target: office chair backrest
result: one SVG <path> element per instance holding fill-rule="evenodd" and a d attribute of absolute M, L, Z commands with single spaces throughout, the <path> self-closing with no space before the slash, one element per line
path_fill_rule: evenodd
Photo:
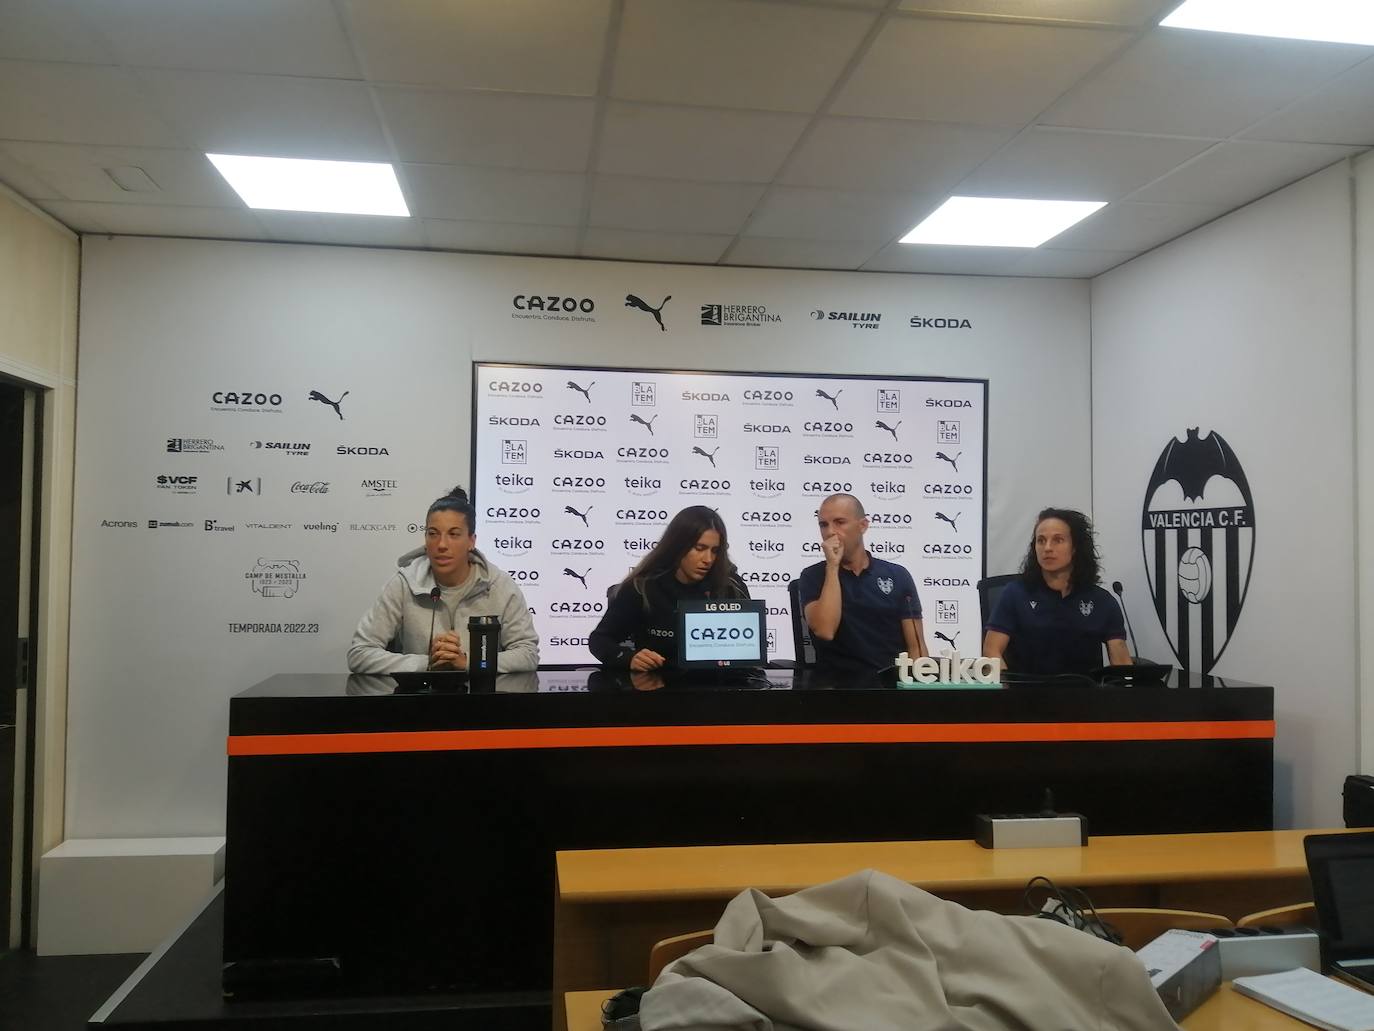
<path fill-rule="evenodd" d="M 799 591 L 799 581 L 795 579 L 788 584 L 795 657 L 798 666 L 813 666 L 816 662 L 816 653 L 809 629 L 803 615 Z"/>
<path fill-rule="evenodd" d="M 1019 574 L 1001 574 L 984 578 L 977 583 L 983 634 L 986 634 L 987 624 L 1001 594 L 1007 585 L 1019 578 Z"/>

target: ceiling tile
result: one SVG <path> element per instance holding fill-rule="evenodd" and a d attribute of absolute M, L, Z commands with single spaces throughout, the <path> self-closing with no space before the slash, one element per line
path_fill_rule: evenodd
<path fill-rule="evenodd" d="M 1088 71 L 1131 38 L 1125 31 L 1062 28 L 990 22 L 895 18 L 888 22 L 833 104 L 831 113 L 1019 127 L 1039 114 Z"/>
<path fill-rule="evenodd" d="M 906 233 L 945 199 L 943 194 L 905 195 L 847 192 L 794 187 L 774 187 L 765 196 L 752 216 L 744 235 L 783 238 L 858 241 L 871 241 L 876 247 Z"/>
<path fill-rule="evenodd" d="M 599 152 L 598 170 L 609 173 L 732 182 L 771 182 L 807 124 L 804 115 L 631 104 L 612 101 L 607 110 Z"/>
<path fill-rule="evenodd" d="M 861 190 L 911 191 L 947 191 L 1015 134 L 1015 130 L 941 123 L 830 117 L 820 119 L 778 180 L 791 185 Z"/>
<path fill-rule="evenodd" d="M 598 175 L 593 192 L 589 225 L 666 233 L 698 233 L 736 235 L 766 188 L 759 185 L 684 182 L 654 179 L 644 179 Z"/>
<path fill-rule="evenodd" d="M 158 70 L 137 72 L 157 105 L 190 145 L 206 152 L 359 161 L 390 161 L 392 156 L 365 84 L 335 80 Z"/>
<path fill-rule="evenodd" d="M 376 87 L 376 93 L 399 160 L 405 162 L 519 167 L 538 170 L 583 172 L 586 168 L 595 112 L 594 100 L 485 92 L 449 92 L 403 87 Z"/>
<path fill-rule="evenodd" d="M 1136 203 L 1132 201 L 1109 205 L 1052 239 L 1053 249 L 1143 251 L 1181 235 L 1225 213 L 1232 205 Z"/>
<path fill-rule="evenodd" d="M 1004 275 L 1025 257 L 1026 250 L 1021 248 L 1000 248 L 912 245 L 893 243 L 870 259 L 862 268 L 867 271 L 911 272 L 939 274 Z"/>
<path fill-rule="evenodd" d="M 375 81 L 586 96 L 595 94 L 612 0 L 344 0 L 343 6 L 369 78 Z"/>
<path fill-rule="evenodd" d="M 132 75 L 117 68 L 68 64 L 43 64 L 0 61 L 0 138 L 136 146 L 158 146 L 175 147 L 182 144 L 168 125 L 151 112 Z"/>
<path fill-rule="evenodd" d="M 551 226 L 577 226 L 580 221 L 585 176 L 565 173 L 533 172 L 440 165 L 407 164 L 402 167 L 403 187 L 412 215 L 422 218 L 520 223 Z"/>
<path fill-rule="evenodd" d="M 1053 199 L 1118 200 L 1215 144 L 1210 141 L 1043 128 L 1032 128 L 990 159 L 957 186 L 962 195 Z"/>
<path fill-rule="evenodd" d="M 1013 275 L 1024 276 L 1066 278 L 1089 278 L 1102 273 L 1138 255 L 1135 251 L 1082 250 L 1058 250 L 1041 247 L 1031 251 L 1023 261 L 1013 266 Z"/>
<path fill-rule="evenodd" d="M 570 226 L 549 226 L 467 221 L 424 220 L 423 226 L 431 248 L 480 252 L 540 255 L 570 256 L 576 254 L 578 230 Z"/>
<path fill-rule="evenodd" d="M 235 0 L 231 3 L 191 2 L 184 0 L 121 0 L 116 4 L 88 4 L 88 16 L 103 32 L 124 65 L 285 74 L 304 76 L 355 78 L 361 76 L 338 17 L 329 0 Z"/>
<path fill-rule="evenodd" d="M 714 264 L 734 237 L 727 235 L 648 233 L 616 229 L 590 228 L 586 234 L 581 251 L 582 256 L 654 261 Z"/>
<path fill-rule="evenodd" d="M 4 141 L 0 141 L 0 182 L 21 196 L 32 201 L 48 199 L 62 199 L 63 194 L 52 185 L 46 182 L 31 168 L 26 164 L 9 155 L 4 149 L 5 145 Z"/>
<path fill-rule="evenodd" d="M 69 200 L 150 205 L 171 204 L 195 206 L 242 207 L 242 202 L 202 153 L 183 150 L 123 148 L 60 144 L 0 142 L 0 149 L 25 165 Z M 104 170 L 124 166 L 140 167 L 159 188 L 155 193 L 129 192 L 120 188 Z"/>
<path fill-rule="evenodd" d="M 731 265 L 855 270 L 876 253 L 878 247 L 868 241 L 805 240 L 759 237 L 743 237 L 736 242 L 724 263 Z"/>
<path fill-rule="evenodd" d="M 898 7 L 901 11 L 983 15 L 1032 20 L 1041 19 L 1058 23 L 1064 22 L 1106 24 L 1137 28 L 1153 22 L 1155 18 L 1178 4 L 1179 0 L 902 0 Z"/>
<path fill-rule="evenodd" d="M 876 16 L 868 12 L 739 0 L 627 0 L 618 44 L 612 95 L 620 99 L 811 113 L 818 108 Z"/>
<path fill-rule="evenodd" d="M 0 58 L 97 64 L 116 64 L 113 53 L 86 18 L 93 7 L 85 0 L 0 0 Z"/>
<path fill-rule="evenodd" d="M 1241 134 L 1244 138 L 1374 146 L 1374 56 L 1340 75 L 1315 93 L 1302 99 Z"/>
<path fill-rule="evenodd" d="M 1248 141 L 1222 143 L 1191 163 L 1137 192 L 1131 199 L 1167 203 L 1224 204 L 1234 208 L 1358 152 L 1360 148 L 1335 145 Z"/>
<path fill-rule="evenodd" d="M 315 213 L 286 211 L 254 211 L 255 217 L 271 240 L 340 245 L 401 247 L 419 248 L 424 246 L 425 238 L 420 220 L 413 218 Z"/>
<path fill-rule="evenodd" d="M 1331 78 L 1368 55 L 1368 48 L 1185 30 L 1159 29 L 1140 40 L 1131 50 L 1069 94 L 1041 119 L 1042 123 L 1065 126 L 1226 138 Z"/>
<path fill-rule="evenodd" d="M 81 202 L 49 202 L 42 206 L 67 225 L 89 232 L 106 232 L 118 234 L 245 239 L 266 239 L 261 229 L 249 211 L 220 208 L 165 206 L 146 206 Z"/>

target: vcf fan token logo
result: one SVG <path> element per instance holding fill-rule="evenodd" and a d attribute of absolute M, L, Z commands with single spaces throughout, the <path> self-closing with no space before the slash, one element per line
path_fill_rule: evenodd
<path fill-rule="evenodd" d="M 1148 482 L 1142 518 L 1143 551 L 1147 577 L 1159 621 L 1181 666 L 1193 672 L 1208 673 L 1221 656 L 1238 621 L 1252 572 L 1255 537 L 1255 508 L 1248 482 L 1235 453 L 1221 436 L 1213 431 L 1201 439 L 1197 428 L 1189 428 L 1185 440 L 1172 439 L 1161 453 Z"/>

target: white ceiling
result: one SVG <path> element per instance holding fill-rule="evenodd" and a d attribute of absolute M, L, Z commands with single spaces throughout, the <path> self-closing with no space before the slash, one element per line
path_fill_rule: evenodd
<path fill-rule="evenodd" d="M 1374 48 L 1199 33 L 1155 27 L 1177 0 L 0 0 L 0 180 L 77 231 L 312 242 L 735 265 L 1074 277 L 1092 276 L 1374 143 Z M 413 217 L 409 219 L 248 211 L 205 158 L 205 151 L 395 162 Z M 952 193 L 1106 200 L 1109 206 L 1037 250 L 908 246 L 894 242 Z M 141 168 L 156 188 L 126 192 L 104 170 Z"/>

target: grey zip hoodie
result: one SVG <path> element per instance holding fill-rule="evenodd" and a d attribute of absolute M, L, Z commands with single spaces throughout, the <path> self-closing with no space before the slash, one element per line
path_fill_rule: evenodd
<path fill-rule="evenodd" d="M 469 553 L 470 574 L 463 584 L 446 591 L 437 604 L 429 597 L 436 584 L 423 546 L 399 557 L 397 571 L 357 626 L 347 655 L 350 673 L 383 673 L 426 670 L 428 664 L 431 617 L 435 635 L 456 628 L 466 651 L 467 618 L 473 615 L 497 615 L 501 620 L 497 672 L 528 672 L 538 668 L 538 639 L 524 595 L 508 574 L 491 565 L 476 548 Z"/>

